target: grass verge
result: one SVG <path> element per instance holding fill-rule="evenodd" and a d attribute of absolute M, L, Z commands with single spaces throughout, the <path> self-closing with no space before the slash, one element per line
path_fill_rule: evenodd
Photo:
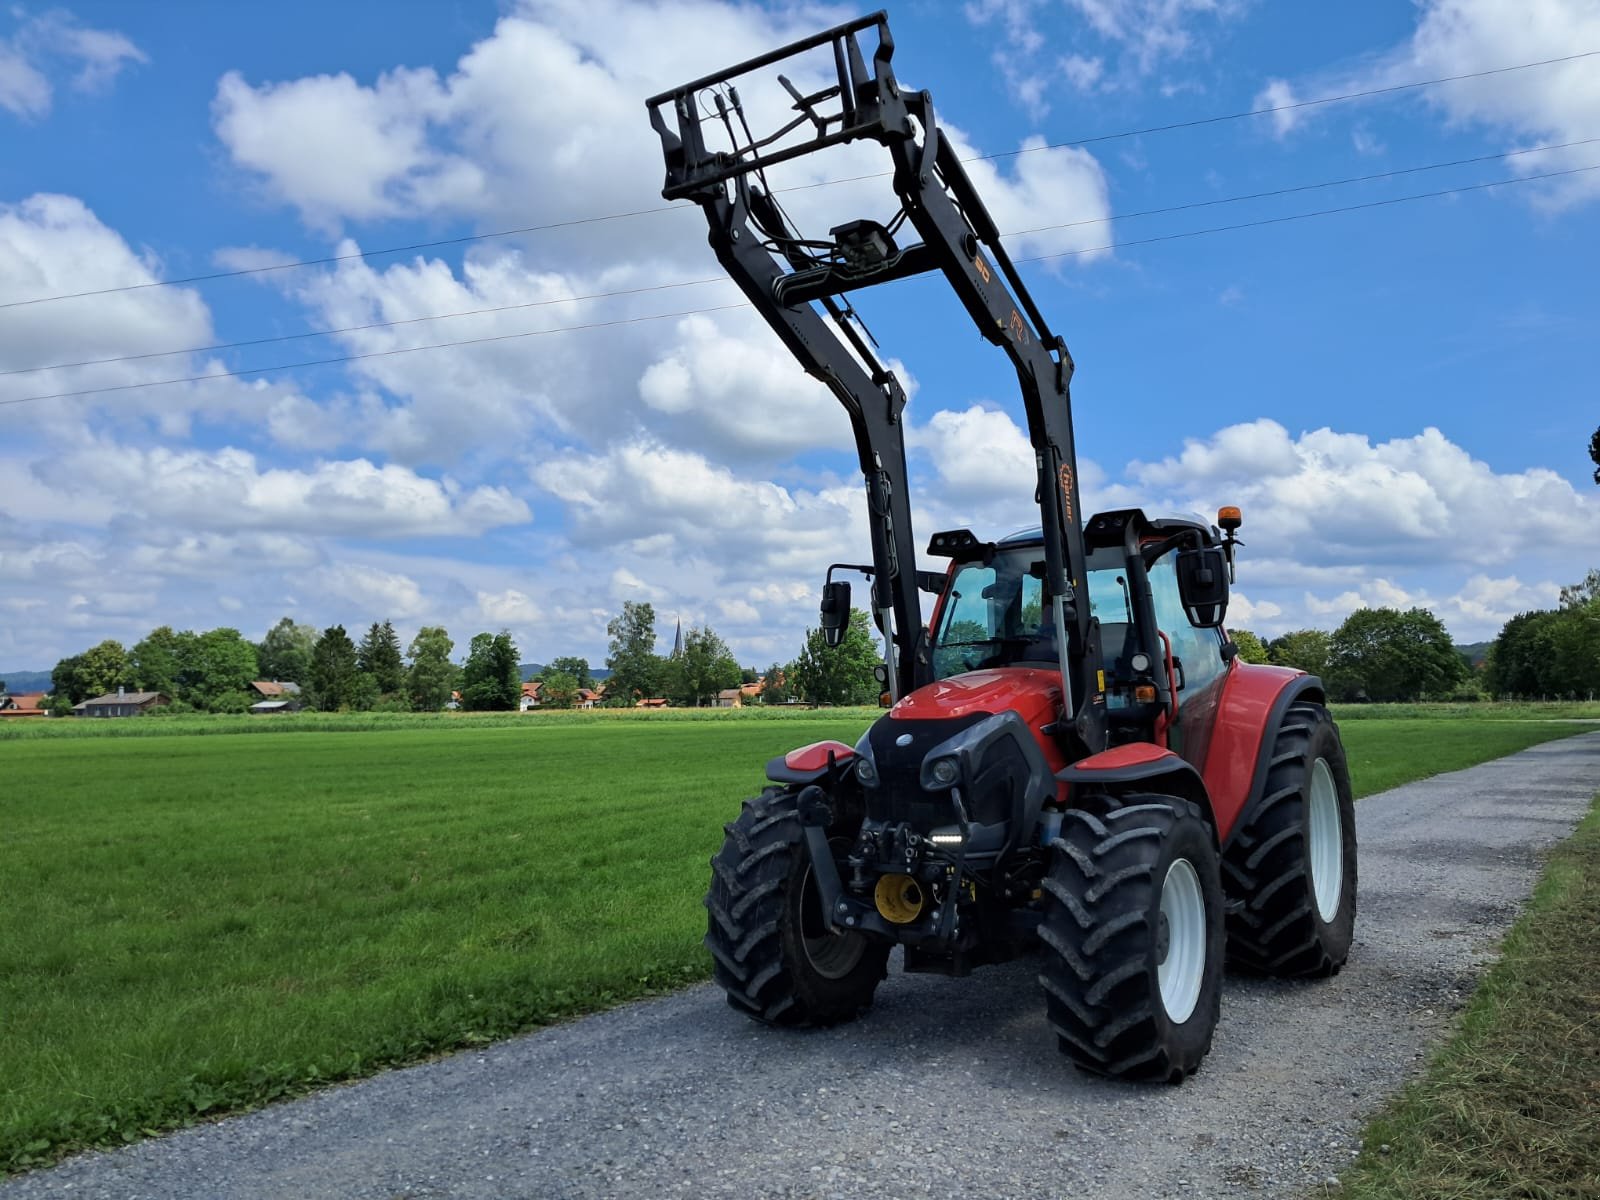
<path fill-rule="evenodd" d="M 188 734 L 184 722 L 150 721 L 151 734 L 36 737 L 5 746 L 6 786 L 0 793 L 0 879 L 5 879 L 7 920 L 0 924 L 0 1172 L 40 1164 L 80 1146 L 112 1144 L 456 1047 L 472 1045 L 704 977 L 705 867 L 741 797 L 759 789 L 764 761 L 794 745 L 833 736 L 852 743 L 877 710 L 765 719 L 498 719 L 482 726 L 412 724 L 406 737 L 330 723 L 268 737 Z M 1353 722 L 1344 732 L 1358 794 L 1575 732 L 1572 724 L 1401 720 Z"/>
<path fill-rule="evenodd" d="M 1504 941 L 1503 952 L 1466 1009 L 1457 1033 L 1431 1061 L 1423 1077 L 1410 1085 L 1367 1127 L 1363 1153 L 1341 1183 L 1342 1200 L 1514 1200 L 1595 1200 L 1600 1191 L 1600 938 L 1600 799 L 1572 838 L 1553 853 L 1528 910 Z"/>

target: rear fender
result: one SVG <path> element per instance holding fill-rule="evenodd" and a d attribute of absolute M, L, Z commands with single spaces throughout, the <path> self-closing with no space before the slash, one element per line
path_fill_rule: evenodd
<path fill-rule="evenodd" d="M 1117 747 L 1083 759 L 1058 772 L 1055 778 L 1075 789 L 1105 789 L 1115 792 L 1135 790 L 1156 792 L 1189 800 L 1198 805 L 1216 833 L 1216 818 L 1204 780 L 1192 765 L 1171 751 L 1150 743 L 1134 743 Z"/>
<path fill-rule="evenodd" d="M 1244 663 L 1236 659 L 1231 668 L 1219 701 L 1204 767 L 1204 780 L 1215 804 L 1220 837 L 1225 845 L 1236 829 L 1246 825 L 1249 813 L 1260 802 L 1277 734 L 1289 707 L 1296 702 L 1326 704 L 1326 694 L 1319 677 L 1286 668 Z"/>
<path fill-rule="evenodd" d="M 855 750 L 844 743 L 832 740 L 825 740 L 794 749 L 783 755 L 769 760 L 766 766 L 766 777 L 773 782 L 803 786 L 815 783 L 839 774 L 855 756 Z"/>

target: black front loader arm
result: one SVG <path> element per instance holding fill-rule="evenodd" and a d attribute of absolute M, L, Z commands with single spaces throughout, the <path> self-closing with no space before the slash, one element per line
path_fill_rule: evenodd
<path fill-rule="evenodd" d="M 1099 648 L 1085 593 L 1086 559 L 1069 394 L 1073 364 L 1063 341 L 1049 330 L 1000 241 L 999 232 L 936 120 L 928 92 L 903 92 L 890 67 L 894 44 L 882 12 L 844 24 L 654 97 L 646 102 L 667 163 L 664 197 L 693 199 L 707 215 L 711 246 L 746 296 L 807 371 L 827 385 L 850 414 L 868 494 L 875 569 L 874 614 L 890 641 L 890 686 L 896 698 L 929 679 L 929 665 L 920 650 L 921 619 L 902 424 L 905 393 L 853 326 L 845 294 L 924 272 L 942 271 L 985 338 L 1006 351 L 1018 376 L 1035 457 L 1046 561 L 1068 712 L 1087 750 L 1105 747 Z M 863 138 L 888 148 L 902 216 L 922 240 L 901 249 L 888 229 L 866 221 L 834 228 L 832 242 L 801 241 L 788 227 L 766 184 L 765 167 Z M 795 120 L 760 140 L 750 133 L 733 79 L 825 47 L 831 48 L 836 84 L 806 97 L 779 75 L 794 101 Z M 703 126 L 709 122 L 726 128 L 730 150 L 708 149 Z M 857 35 L 875 29 L 879 42 L 869 71 Z"/>

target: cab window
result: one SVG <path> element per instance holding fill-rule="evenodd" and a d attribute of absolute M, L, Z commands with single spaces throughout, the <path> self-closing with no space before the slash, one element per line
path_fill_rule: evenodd
<path fill-rule="evenodd" d="M 1032 554 L 997 555 L 991 564 L 971 563 L 960 568 L 952 582 L 935 640 L 933 659 L 934 677 L 941 679 L 979 668 L 1029 662 L 1054 663 L 1056 655 L 1053 632 L 1042 605 L 1042 565 L 1038 565 Z"/>
<path fill-rule="evenodd" d="M 1158 626 L 1170 639 L 1173 656 L 1182 663 L 1185 693 L 1196 692 L 1220 676 L 1227 667 L 1221 653 L 1221 638 L 1218 630 L 1197 628 L 1190 624 L 1180 599 L 1175 566 L 1175 552 L 1168 552 L 1149 567 L 1148 573 Z"/>

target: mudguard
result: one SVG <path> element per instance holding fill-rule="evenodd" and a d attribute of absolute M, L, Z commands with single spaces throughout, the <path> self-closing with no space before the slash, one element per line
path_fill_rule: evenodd
<path fill-rule="evenodd" d="M 1204 780 L 1192 765 L 1171 751 L 1150 743 L 1130 743 L 1084 758 L 1057 772 L 1056 779 L 1074 788 L 1139 784 L 1151 790 L 1188 799 L 1198 804 L 1216 825 L 1210 798 Z"/>
<path fill-rule="evenodd" d="M 1220 841 L 1225 846 L 1235 830 L 1247 823 L 1244 818 L 1261 800 L 1273 745 L 1288 708 L 1297 701 L 1325 704 L 1325 692 L 1320 678 L 1289 668 L 1244 663 L 1235 659 L 1223 689 L 1202 774 L 1213 803 Z"/>
<path fill-rule="evenodd" d="M 853 748 L 839 741 L 825 740 L 794 749 L 781 756 L 769 760 L 766 766 L 766 776 L 771 782 L 800 785 L 813 784 L 856 755 Z"/>

